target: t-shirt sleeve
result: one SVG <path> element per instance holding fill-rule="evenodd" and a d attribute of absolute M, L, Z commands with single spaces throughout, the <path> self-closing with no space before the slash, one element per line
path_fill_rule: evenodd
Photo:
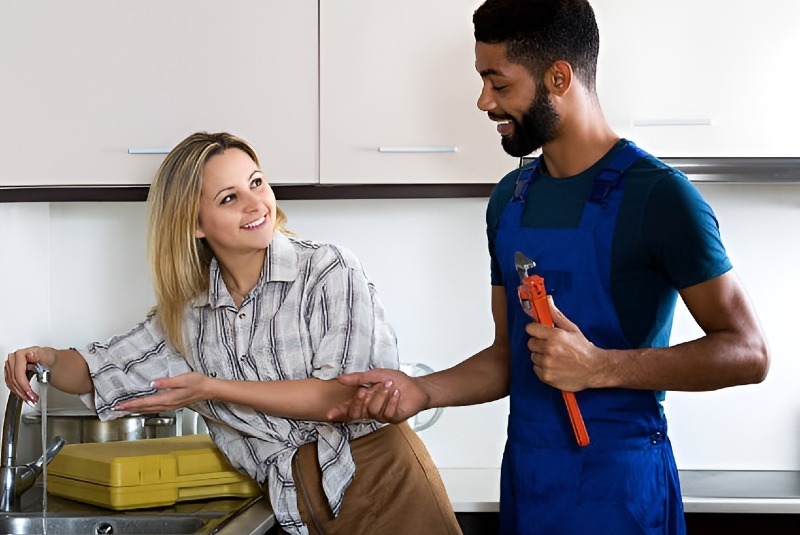
<path fill-rule="evenodd" d="M 517 179 L 522 169 L 517 169 L 505 175 L 493 190 L 487 205 L 486 216 L 486 224 L 489 255 L 490 255 L 490 281 L 492 286 L 503 286 L 503 278 L 502 271 L 496 257 L 495 244 L 500 219 L 508 203 L 512 198 Z"/>
<path fill-rule="evenodd" d="M 358 259 L 345 249 L 331 248 L 334 254 L 328 254 L 320 261 L 331 263 L 322 269 L 326 274 L 311 294 L 311 307 L 309 313 L 309 327 L 313 352 L 311 376 L 321 379 L 331 379 L 342 373 L 361 371 L 373 368 L 399 368 L 399 360 L 395 333 L 386 319 L 383 305 L 374 286 L 367 278 Z"/>
<path fill-rule="evenodd" d="M 666 279 L 679 290 L 716 278 L 733 268 L 722 242 L 718 221 L 712 209 L 694 185 L 682 174 L 676 171 L 667 175 L 656 184 L 648 201 L 648 207 L 644 220 L 643 231 L 649 236 L 650 252 L 656 264 L 662 267 Z"/>
<path fill-rule="evenodd" d="M 95 391 L 81 396 L 82 401 L 89 407 L 95 410 L 103 421 L 128 414 L 111 408 L 122 401 L 158 392 L 150 384 L 154 379 L 173 376 L 192 371 L 185 359 L 166 341 L 155 315 L 151 316 L 126 333 L 112 338 L 104 343 L 96 342 L 79 351 L 88 364 Z"/>

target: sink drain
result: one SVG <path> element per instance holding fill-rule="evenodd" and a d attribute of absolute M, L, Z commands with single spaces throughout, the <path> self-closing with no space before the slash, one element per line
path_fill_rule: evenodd
<path fill-rule="evenodd" d="M 107 522 L 100 522 L 95 526 L 94 531 L 94 535 L 110 535 L 114 533 L 114 527 L 111 523 Z"/>

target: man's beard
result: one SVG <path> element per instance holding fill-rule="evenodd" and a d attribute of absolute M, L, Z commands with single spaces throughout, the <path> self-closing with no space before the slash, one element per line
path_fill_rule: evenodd
<path fill-rule="evenodd" d="M 509 117 L 514 125 L 514 132 L 509 136 L 502 136 L 501 141 L 502 146 L 507 153 L 514 157 L 522 157 L 532 153 L 554 138 L 560 120 L 560 116 L 550 101 L 548 93 L 545 87 L 538 87 L 536 98 L 527 111 L 523 114 L 521 122 Z"/>

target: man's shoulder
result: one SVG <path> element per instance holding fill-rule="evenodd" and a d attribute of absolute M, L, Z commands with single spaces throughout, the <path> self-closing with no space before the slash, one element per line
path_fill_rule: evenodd
<path fill-rule="evenodd" d="M 534 164 L 529 163 L 524 166 L 513 169 L 500 179 L 493 189 L 489 199 L 488 208 L 489 215 L 497 212 L 497 218 L 513 195 L 518 177 L 524 169 L 528 168 Z"/>
<path fill-rule="evenodd" d="M 633 194 L 629 197 L 644 198 L 650 199 L 655 193 L 655 198 L 668 199 L 695 197 L 697 192 L 695 187 L 684 173 L 677 168 L 673 167 L 654 156 L 648 154 L 632 164 L 625 174 L 626 190 Z"/>

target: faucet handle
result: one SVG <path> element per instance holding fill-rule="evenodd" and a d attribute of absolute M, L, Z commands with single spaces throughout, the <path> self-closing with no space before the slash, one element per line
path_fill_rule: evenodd
<path fill-rule="evenodd" d="M 30 369 L 26 370 L 26 375 L 29 381 L 35 376 L 37 377 L 37 381 L 41 384 L 49 384 L 50 380 L 50 370 L 42 365 L 39 361 L 34 365 L 36 369 Z"/>
<path fill-rule="evenodd" d="M 37 377 L 38 382 L 41 384 L 48 384 L 50 381 L 50 370 L 42 365 L 39 361 L 36 364 L 36 369 L 35 373 Z"/>

